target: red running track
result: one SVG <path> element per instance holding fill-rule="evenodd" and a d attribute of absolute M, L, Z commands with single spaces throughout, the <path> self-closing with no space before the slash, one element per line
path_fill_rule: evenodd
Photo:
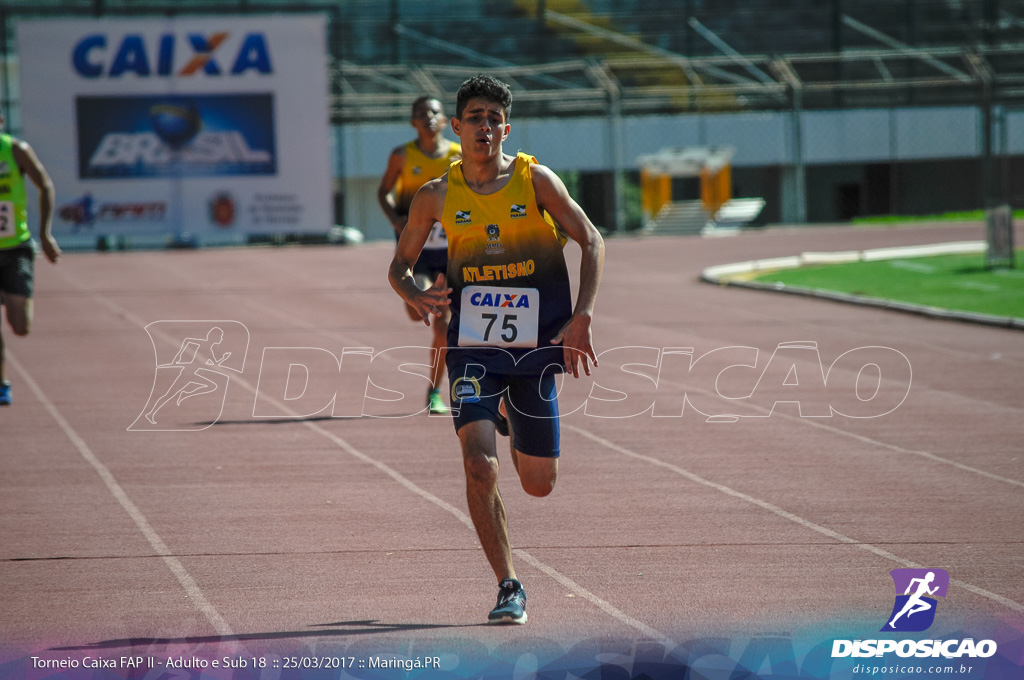
<path fill-rule="evenodd" d="M 467 519 L 458 445 L 448 418 L 330 418 L 328 413 L 302 418 L 280 399 L 264 403 L 266 419 L 252 417 L 265 348 L 304 348 L 340 355 L 344 347 L 389 348 L 429 344 L 429 331 L 408 321 L 385 278 L 392 245 L 70 254 L 56 267 L 39 264 L 35 329 L 28 340 L 4 335 L 16 405 L 0 410 L 0 662 L 30 655 L 147 653 L 297 649 L 407 649 L 456 639 L 491 649 L 516 639 L 562 647 L 600 637 L 674 644 L 711 635 L 750 636 L 868 622 L 860 635 L 873 636 L 893 605 L 891 569 L 913 565 L 946 569 L 954 581 L 940 613 L 947 630 L 1004 625 L 1024 629 L 1024 336 L 1020 332 L 698 283 L 700 269 L 713 264 L 800 253 L 982 239 L 980 225 L 885 229 L 830 228 L 768 231 L 725 238 L 610 239 L 594 329 L 598 351 L 629 346 L 691 348 L 696 356 L 724 347 L 757 347 L 756 367 L 727 370 L 716 385 L 712 372 L 662 383 L 631 379 L 631 398 L 673 405 L 683 389 L 708 412 L 739 415 L 710 422 L 690 409 L 680 417 L 599 418 L 579 412 L 563 419 L 563 454 L 558 489 L 546 500 L 522 493 L 505 456 L 501 473 L 517 567 L 529 594 L 530 623 L 515 629 L 482 626 L 497 589 Z M 803 386 L 845 352 L 862 347 L 888 347 L 905 356 L 913 372 L 908 395 L 893 412 L 873 418 L 801 418 L 792 405 L 780 404 L 769 418 L 773 390 L 754 385 L 780 343 L 799 342 L 818 348 L 792 355 Z M 154 389 L 154 348 L 165 364 L 181 343 L 174 324 L 145 328 L 154 321 L 235 320 L 250 332 L 243 373 L 231 373 L 222 414 L 200 399 L 163 408 L 160 418 L 201 431 L 129 431 Z M 562 402 L 581 404 L 583 385 L 568 385 Z M 624 376 L 610 359 L 594 377 Z M 822 391 L 796 391 L 809 411 Z M 880 390 L 898 393 L 901 381 L 886 374 Z M 343 382 L 339 405 L 362 392 Z M 835 373 L 850 386 L 857 377 L 843 364 Z"/>

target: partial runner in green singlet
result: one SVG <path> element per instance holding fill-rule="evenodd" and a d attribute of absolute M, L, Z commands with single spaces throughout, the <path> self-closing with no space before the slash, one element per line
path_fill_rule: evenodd
<path fill-rule="evenodd" d="M 51 232 L 54 197 L 53 185 L 45 169 L 27 143 L 10 135 L 0 134 L 0 303 L 5 309 L 8 322 L 15 335 L 24 336 L 30 332 L 33 313 L 34 258 L 35 254 L 28 223 L 28 198 L 25 179 L 29 179 L 39 192 L 39 239 L 44 253 L 51 262 L 57 263 L 61 252 Z M 6 377 L 3 338 L 0 333 L 0 406 L 10 405 L 13 401 L 11 386 Z M 0 114 L 0 129 L 5 119 Z"/>

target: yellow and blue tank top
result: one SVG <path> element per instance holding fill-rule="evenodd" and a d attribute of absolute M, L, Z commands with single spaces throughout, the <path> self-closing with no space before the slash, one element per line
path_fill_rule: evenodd
<path fill-rule="evenodd" d="M 0 249 L 9 249 L 20 245 L 30 240 L 31 236 L 27 220 L 27 197 L 24 178 L 21 173 L 14 157 L 13 147 L 14 139 L 8 135 L 0 134 Z"/>
<path fill-rule="evenodd" d="M 461 154 L 461 147 L 459 143 L 451 142 L 447 153 L 437 158 L 428 157 L 418 147 L 414 139 L 405 145 L 405 161 L 400 175 L 394 188 L 396 211 L 402 215 L 408 214 L 412 200 L 419 188 L 427 182 L 442 176 L 448 169 L 453 159 Z"/>
<path fill-rule="evenodd" d="M 538 207 L 532 180 L 534 157 L 519 152 L 509 182 L 495 194 L 481 195 L 467 187 L 460 160 L 450 167 L 442 223 L 448 239 L 448 284 L 452 289 L 452 316 L 448 331 L 448 345 L 480 357 L 493 372 L 521 375 L 539 373 L 552 364 L 562 365 L 562 348 L 549 343 L 572 315 L 571 290 L 563 249 L 565 242 L 551 218 Z"/>

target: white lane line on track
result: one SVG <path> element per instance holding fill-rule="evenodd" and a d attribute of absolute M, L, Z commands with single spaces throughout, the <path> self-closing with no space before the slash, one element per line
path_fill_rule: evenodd
<path fill-rule="evenodd" d="M 582 429 L 567 425 L 566 427 L 615 451 L 652 464 L 669 469 L 694 481 L 753 504 L 841 542 L 856 546 L 902 565 L 917 568 L 921 566 L 874 546 L 862 543 L 797 516 L 773 505 L 716 483 L 708 481 L 678 467 L 651 457 L 635 453 Z M 404 487 L 447 511 L 472 529 L 472 523 L 466 514 L 437 497 L 422 489 L 390 467 L 363 454 L 342 439 L 313 423 L 305 421 L 306 426 L 330 440 L 354 457 L 378 468 Z M 621 622 L 651 637 L 671 643 L 669 638 L 627 615 L 561 574 L 556 578 L 557 571 L 535 559 L 526 550 L 513 551 L 527 562 L 540 569 Z M 1021 483 L 955 463 L 926 452 L 915 452 L 816 423 L 807 423 L 820 428 L 894 450 L 921 455 L 1002 481 L 1017 484 Z M 1001 604 L 1015 611 L 1024 612 L 1024 606 L 1007 598 L 956 579 L 951 579 L 958 587 Z M 81 289 L 112 311 L 145 329 L 146 323 L 123 307 L 77 284 Z M 251 385 L 240 380 L 251 391 L 255 391 Z M 287 412 L 284 405 L 278 406 Z M 791 418 L 803 422 L 801 418 Z"/>
<path fill-rule="evenodd" d="M 907 560 L 876 546 L 859 541 L 817 524 L 767 502 L 713 481 L 708 480 L 674 464 L 646 455 L 635 452 L 581 428 L 563 423 L 563 428 L 574 432 L 619 454 L 669 470 L 695 483 L 703 485 L 735 498 L 748 502 L 794 523 L 840 542 L 852 545 L 904 566 L 914 568 L 925 568 L 923 565 Z M 949 579 L 952 583 L 975 594 L 998 603 L 1014 611 L 1024 613 L 1024 605 L 971 584 L 955 579 Z"/>
<path fill-rule="evenodd" d="M 813 419 L 796 417 L 783 413 L 774 413 L 770 410 L 753 404 L 741 404 L 745 407 L 768 416 L 794 421 L 832 433 L 851 438 L 870 445 L 885 448 L 898 453 L 917 455 L 937 463 L 944 464 L 984 477 L 1024 488 L 1024 482 L 1005 477 L 921 450 L 909 449 L 837 428 Z M 361 340 L 352 336 L 332 331 L 328 332 L 322 331 L 303 321 L 299 321 L 273 309 L 268 309 L 263 305 L 258 306 L 243 298 L 243 303 L 265 314 L 271 313 L 294 327 L 300 325 L 333 338 L 353 343 L 354 346 L 362 346 Z M 711 391 L 666 381 L 665 384 L 680 389 L 694 391 L 715 398 L 722 399 L 721 395 Z"/>
<path fill-rule="evenodd" d="M 745 403 L 740 406 L 774 418 L 778 418 L 817 428 L 835 434 L 850 438 L 872 446 L 884 448 L 898 453 L 919 456 L 934 462 L 951 466 L 986 478 L 1024 488 L 1024 482 L 1015 479 L 1009 478 L 942 457 L 927 451 L 906 448 L 847 431 L 821 422 L 817 419 L 799 417 L 784 413 L 773 412 L 769 409 L 753 404 Z M 721 395 L 708 390 L 666 381 L 665 384 L 683 390 L 688 390 L 714 398 L 723 399 Z"/>
<path fill-rule="evenodd" d="M 590 432 L 571 425 L 562 426 L 614 450 L 655 465 L 665 467 L 694 481 L 755 504 L 774 513 L 841 542 L 851 544 L 907 567 L 922 568 L 924 567 L 875 546 L 862 543 L 797 516 L 773 505 L 703 478 L 663 461 L 631 452 Z M 522 549 L 514 549 L 513 553 L 550 576 L 570 590 L 621 621 L 642 632 L 649 637 L 670 643 L 663 635 L 617 609 L 589 592 L 579 584 L 544 564 Z M 929 452 L 910 450 L 806 419 L 776 412 L 776 416 L 810 425 L 829 432 L 853 438 L 870 445 L 883 447 L 901 453 L 914 454 L 998 481 L 1020 486 L 1024 483 L 945 459 Z M 304 422 L 307 426 L 323 435 L 365 462 L 378 467 L 408 489 L 445 508 L 473 530 L 471 519 L 459 510 L 426 492 L 388 467 L 357 451 L 346 442 L 312 422 Z M 1004 605 L 1016 611 L 1024 611 L 1024 605 L 971 584 L 952 578 L 953 583 L 973 593 Z M 310 324 L 292 318 L 276 311 L 275 315 L 294 326 L 303 325 L 312 330 L 317 330 Z M 327 335 L 360 345 L 361 339 L 330 331 Z M 748 407 L 768 415 L 771 411 L 748 403 Z M 721 396 L 709 391 L 696 390 L 708 396 Z M 283 411 L 288 409 L 282 404 L 277 404 Z"/>
<path fill-rule="evenodd" d="M 144 515 L 132 501 L 111 472 L 95 455 L 84 440 L 63 416 L 24 367 L 8 351 L 6 359 L 21 375 L 25 383 L 75 447 L 83 458 L 95 471 L 113 496 L 129 516 L 157 554 L 177 579 L 194 605 L 199 610 L 220 636 L 229 638 L 236 636 L 231 628 L 207 598 L 181 562 L 175 557 Z"/>
<path fill-rule="evenodd" d="M 924 567 L 875 546 L 862 543 L 797 516 L 773 505 L 703 478 L 663 461 L 632 452 L 585 430 L 569 425 L 565 427 L 616 451 L 658 466 L 665 467 L 694 481 L 754 504 L 840 542 L 856 546 L 902 565 L 915 568 Z M 1020 486 L 1024 483 L 945 459 L 929 452 L 910 450 L 806 419 L 778 413 L 783 418 L 800 422 L 836 434 L 853 438 L 869 445 L 882 447 L 901 453 L 917 455 L 998 481 Z M 668 638 L 656 631 L 648 633 L 646 625 L 630 617 L 566 577 L 553 569 L 549 572 L 525 550 L 517 549 L 514 553 L 619 620 L 653 638 Z M 443 507 L 472 529 L 472 522 L 464 513 L 422 489 L 387 466 L 359 452 L 341 438 L 334 442 L 355 457 L 379 468 L 408 489 Z M 950 580 L 957 585 L 975 594 L 999 603 L 1015 611 L 1024 611 L 1024 605 L 971 584 L 955 579 Z M 335 436 L 314 423 L 304 422 L 307 426 L 333 441 Z M 114 303 L 104 300 L 104 304 L 113 311 L 132 318 L 132 314 Z M 767 415 L 771 411 L 749 404 L 749 408 Z M 279 312 L 275 315 L 294 325 L 296 321 Z M 706 395 L 714 397 L 720 396 L 709 391 L 697 390 Z M 145 323 L 135 317 L 137 324 L 144 328 Z M 346 341 L 350 339 L 359 344 L 359 340 L 346 335 Z M 606 604 L 615 614 L 601 606 Z M 312 330 L 311 324 L 301 324 Z M 278 407 L 288 411 L 282 403 Z M 329 333 L 338 337 L 342 334 Z"/>
<path fill-rule="evenodd" d="M 982 362 L 998 361 L 999 363 L 1017 367 L 1024 366 L 1024 361 L 1008 357 L 992 359 L 990 353 L 981 354 L 939 345 L 921 340 L 898 336 L 897 340 L 905 346 L 911 345 L 938 353 L 971 361 Z M 730 313 L 743 316 L 751 320 L 774 324 L 779 321 L 778 315 L 744 309 L 729 308 Z M 880 344 L 879 334 L 887 329 L 883 327 L 870 333 L 856 328 L 844 328 L 842 339 L 851 339 L 855 337 L 868 338 L 871 344 Z M 787 327 L 812 329 L 819 332 L 834 334 L 834 330 L 823 327 L 821 323 L 786 318 Z M 719 302 L 703 302 L 690 296 L 686 298 L 688 305 L 701 307 L 720 315 L 723 305 Z M 636 324 L 632 324 L 620 318 L 602 316 L 602 320 L 613 320 L 618 324 L 627 328 L 636 328 Z M 833 305 L 833 302 L 801 298 L 805 301 Z M 906 320 L 921 319 L 910 315 L 903 315 Z M 648 327 L 660 330 L 671 330 L 664 328 L 643 324 Z M 699 283 L 697 289 L 706 288 L 709 284 Z M 1012 274 L 1024 277 L 1024 272 L 1015 272 Z M 863 307 L 858 309 L 868 311 L 874 308 Z M 682 344 L 691 345 L 692 341 L 688 340 Z M 741 293 L 742 288 L 730 292 Z M 891 312 L 873 309 L 885 314 Z M 959 322 L 950 322 L 962 326 Z M 790 298 L 795 302 L 798 298 Z M 983 329 L 978 325 L 977 330 Z M 926 323 L 935 323 L 930 320 Z"/>
<path fill-rule="evenodd" d="M 741 404 L 746 408 L 766 415 L 796 422 L 856 440 L 869 445 L 885 448 L 898 453 L 920 456 L 937 463 L 948 465 L 990 479 L 1024 488 L 1024 482 L 1005 477 L 921 450 L 909 449 L 837 428 L 813 419 L 796 417 L 783 413 L 774 413 L 770 410 L 753 404 Z M 264 314 L 272 314 L 294 327 L 303 326 L 310 330 L 347 343 L 351 342 L 355 346 L 361 346 L 365 344 L 361 339 L 334 331 L 323 331 L 304 321 L 295 319 L 272 308 L 252 302 L 243 297 L 242 303 Z M 711 391 L 666 381 L 665 384 L 680 389 L 694 391 L 715 398 L 722 399 L 721 395 Z"/>
<path fill-rule="evenodd" d="M 941 464 L 949 465 L 958 469 L 978 475 L 986 478 L 1024 488 L 1024 482 L 1009 478 L 942 457 L 927 451 L 911 449 L 873 439 L 865 436 L 850 432 L 821 423 L 791 416 L 787 414 L 780 414 L 783 418 L 791 420 L 798 420 L 806 424 L 826 431 L 855 439 L 864 443 L 885 448 L 898 453 L 916 455 Z"/>
<path fill-rule="evenodd" d="M 523 549 L 514 549 L 514 554 L 549 576 L 579 596 L 588 601 L 621 623 L 662 644 L 669 650 L 677 645 L 669 636 L 653 628 L 630 616 Z M 344 439 L 308 420 L 302 420 L 302 424 L 314 432 L 326 438 L 350 455 L 363 462 L 377 468 L 403 487 L 449 513 L 461 522 L 471 531 L 476 534 L 471 518 L 464 512 L 419 486 L 396 470 L 384 463 L 361 452 Z M 296 416 L 295 412 L 276 400 L 267 399 L 284 412 Z M 238 381 L 249 390 L 255 394 L 255 387 L 245 381 Z"/>
<path fill-rule="evenodd" d="M 735 344 L 688 331 L 684 332 L 671 328 L 646 324 L 636 324 L 622 318 L 605 315 L 601 319 L 615 323 L 619 331 L 642 337 L 652 332 L 669 333 L 681 338 L 675 342 L 665 342 L 662 346 L 678 346 L 715 348 Z M 1003 357 L 1001 353 L 995 359 L 991 353 L 981 356 L 976 353 L 964 352 L 916 341 L 909 341 L 899 338 L 899 346 L 914 345 L 933 352 L 944 354 L 968 361 L 990 364 L 994 362 L 1015 367 L 1024 367 L 1024 362 Z M 1024 409 L 1019 405 L 1012 405 L 996 402 L 971 395 L 959 394 L 946 389 L 924 385 L 915 389 L 942 395 L 954 394 L 957 398 L 983 407 L 996 408 L 1014 414 L 1024 414 Z M 881 345 L 878 334 L 870 334 L 853 329 L 844 330 L 843 339 L 857 337 L 864 338 L 869 345 Z M 787 323 L 787 327 L 811 329 L 815 331 L 835 334 L 835 330 L 825 329 L 812 323 L 795 321 Z M 740 313 L 762 322 L 770 322 L 779 321 L 776 316 L 766 316 L 743 310 L 730 309 L 730 313 Z M 720 311 L 721 307 L 692 301 L 687 303 Z M 886 340 L 885 347 L 894 347 L 895 340 Z M 999 330 L 972 325 L 972 329 L 985 330 Z M 800 332 L 800 337 L 810 337 L 808 333 Z M 913 319 L 913 315 L 904 315 L 908 319 Z M 772 348 L 766 350 L 771 355 Z M 765 350 L 757 348 L 759 353 Z"/>
<path fill-rule="evenodd" d="M 312 431 L 324 437 L 353 457 L 380 470 L 404 488 L 451 514 L 476 534 L 471 518 L 467 514 L 426 490 L 420 487 L 393 468 L 361 452 L 344 439 L 308 420 L 301 419 L 301 416 L 281 402 L 268 397 L 266 401 L 273 404 Z M 530 564 L 556 580 L 621 623 L 662 644 L 667 648 L 674 648 L 677 644 L 671 637 L 646 625 L 618 609 L 611 604 L 535 557 L 525 550 L 517 549 L 515 553 Z M 64 275 L 67 280 L 117 316 L 128 320 L 145 330 L 147 325 L 145 321 L 125 308 Z M 257 390 L 251 383 L 237 376 L 232 376 L 232 380 L 255 395 Z M 198 587 L 180 564 L 175 560 L 182 574 L 191 582 L 198 594 L 202 595 Z M 178 346 L 179 341 L 159 333 L 154 333 L 173 346 Z M 203 598 L 211 613 L 220 619 L 220 614 Z M 116 481 L 108 470 L 106 474 L 116 486 Z M 122 489 L 121 496 L 134 508 Z M 161 540 L 160 545 L 167 550 Z"/>
<path fill-rule="evenodd" d="M 668 649 L 676 648 L 676 643 L 659 631 L 625 614 L 605 601 L 595 596 L 582 586 L 539 560 L 523 549 L 514 549 L 513 553 L 558 582 L 570 591 L 586 599 L 603 611 L 639 631 L 647 637 L 656 641 Z"/>

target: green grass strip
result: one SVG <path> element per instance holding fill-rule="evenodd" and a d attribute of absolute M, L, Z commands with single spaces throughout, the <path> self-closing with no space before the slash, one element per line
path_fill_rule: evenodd
<path fill-rule="evenodd" d="M 959 222 L 970 221 L 985 222 L 987 213 L 983 210 L 979 209 L 970 211 L 952 212 L 929 215 L 908 216 L 904 215 L 886 215 L 855 217 L 849 221 L 853 224 L 867 225 L 874 224 L 898 224 L 928 222 Z M 1024 218 L 1024 210 L 1015 210 L 1011 212 L 1014 219 Z"/>
<path fill-rule="evenodd" d="M 1015 269 L 989 270 L 986 266 L 984 253 L 903 258 L 822 266 L 813 266 L 771 272 L 753 279 L 765 283 L 781 283 L 792 286 L 851 294 L 959 311 L 972 312 L 1007 317 L 1024 318 L 1024 249 L 1016 250 Z"/>

